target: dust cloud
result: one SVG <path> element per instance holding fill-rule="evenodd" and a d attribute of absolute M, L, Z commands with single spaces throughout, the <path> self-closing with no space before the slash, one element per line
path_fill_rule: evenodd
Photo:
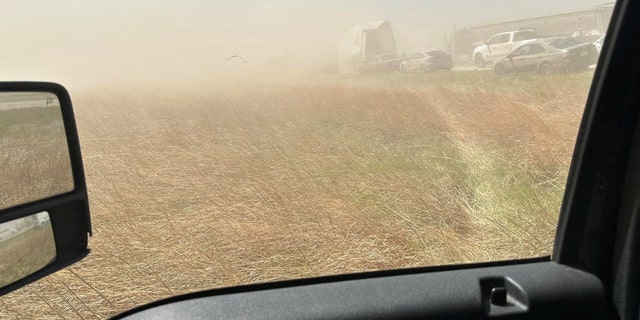
<path fill-rule="evenodd" d="M 595 0 L 566 0 L 563 4 L 554 1 L 494 0 L 478 2 L 468 0 L 454 1 L 336 1 L 307 2 L 289 0 L 211 1 L 79 1 L 52 2 L 41 0 L 4 3 L 0 18 L 0 80 L 43 80 L 56 81 L 72 87 L 111 85 L 164 84 L 221 81 L 303 73 L 307 73 L 314 67 L 331 61 L 335 55 L 335 42 L 338 36 L 357 24 L 388 19 L 392 24 L 400 53 L 427 47 L 442 48 L 454 25 L 463 26 L 519 18 L 525 15 L 539 15 L 590 8 L 602 2 Z M 245 60 L 227 58 L 237 54 Z"/>

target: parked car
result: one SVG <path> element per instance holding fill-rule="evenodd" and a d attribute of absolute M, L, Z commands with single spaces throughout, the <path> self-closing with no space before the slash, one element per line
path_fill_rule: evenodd
<path fill-rule="evenodd" d="M 389 73 L 393 72 L 398 71 L 401 63 L 404 59 L 393 55 L 376 55 L 361 64 L 356 68 L 359 73 Z"/>
<path fill-rule="evenodd" d="M 576 38 L 559 38 L 550 41 L 549 44 L 552 47 L 562 51 L 564 55 L 563 64 L 564 71 L 580 71 L 586 69 L 591 65 L 596 63 L 599 53 L 596 46 L 594 44 L 583 41 Z"/>
<path fill-rule="evenodd" d="M 50 219 L 48 214 L 44 212 L 41 212 L 35 215 L 35 226 L 39 228 L 40 228 L 50 223 Z"/>
<path fill-rule="evenodd" d="M 593 43 L 595 46 L 599 54 L 601 52 L 602 46 L 604 42 L 605 38 L 605 35 L 603 35 L 595 41 Z"/>
<path fill-rule="evenodd" d="M 550 38 L 536 41 L 522 45 L 505 57 L 497 60 L 494 65 L 493 69 L 496 74 L 502 74 L 510 72 L 525 72 L 534 71 L 546 74 L 562 71 L 578 71 L 583 70 L 596 61 L 597 57 L 597 50 L 593 44 L 584 42 L 575 38 Z"/>
<path fill-rule="evenodd" d="M 453 60 L 451 55 L 444 51 L 436 49 L 421 49 L 414 52 L 407 58 L 401 62 L 399 68 L 400 72 L 413 72 L 417 71 L 426 72 L 441 70 L 451 70 L 453 67 Z"/>
<path fill-rule="evenodd" d="M 505 56 L 520 46 L 529 42 L 535 41 L 537 35 L 535 31 L 531 30 L 523 30 L 521 31 L 513 31 L 495 34 L 488 40 L 474 49 L 472 55 L 474 63 L 477 67 L 484 67 L 485 65 L 489 65 L 496 60 Z"/>

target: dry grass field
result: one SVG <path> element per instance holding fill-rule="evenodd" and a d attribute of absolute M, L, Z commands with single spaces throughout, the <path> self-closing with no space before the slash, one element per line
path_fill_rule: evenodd
<path fill-rule="evenodd" d="M 73 92 L 91 205 L 94 233 L 89 243 L 92 253 L 76 265 L 0 298 L 0 318 L 105 318 L 141 304 L 177 294 L 222 286 L 361 271 L 544 256 L 550 254 L 569 164 L 592 73 L 549 76 L 519 75 L 496 77 L 483 71 L 408 75 L 306 77 L 289 81 L 176 89 L 137 89 Z"/>
<path fill-rule="evenodd" d="M 50 223 L 38 228 L 32 228 L 4 241 L 0 242 L 0 255 L 3 259 L 0 263 L 0 283 L 4 285 L 9 284 L 18 280 L 37 271 L 51 262 L 55 259 L 56 253 L 55 242 Z"/>
<path fill-rule="evenodd" d="M 0 177 L 4 180 L 0 184 L 0 208 L 6 208 L 73 190 L 73 181 L 63 123 L 59 106 L 51 107 L 35 107 L 5 110 L 0 110 Z"/>

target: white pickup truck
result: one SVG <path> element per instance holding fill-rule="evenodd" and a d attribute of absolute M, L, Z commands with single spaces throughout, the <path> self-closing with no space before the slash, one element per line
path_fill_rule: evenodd
<path fill-rule="evenodd" d="M 524 30 L 520 31 L 513 31 L 495 34 L 489 40 L 475 48 L 472 55 L 474 64 L 478 67 L 482 67 L 488 64 L 490 64 L 498 58 L 505 56 L 521 45 L 535 40 L 537 36 L 536 32 L 532 30 Z"/>

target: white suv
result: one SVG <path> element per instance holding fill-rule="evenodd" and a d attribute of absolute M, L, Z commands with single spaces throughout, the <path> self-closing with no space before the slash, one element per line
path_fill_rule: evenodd
<path fill-rule="evenodd" d="M 473 50 L 473 58 L 474 64 L 478 67 L 482 67 L 488 64 L 490 64 L 497 59 L 505 56 L 521 45 L 536 40 L 537 36 L 536 32 L 532 30 L 525 30 L 521 31 L 513 31 L 496 34 L 484 43 Z"/>

